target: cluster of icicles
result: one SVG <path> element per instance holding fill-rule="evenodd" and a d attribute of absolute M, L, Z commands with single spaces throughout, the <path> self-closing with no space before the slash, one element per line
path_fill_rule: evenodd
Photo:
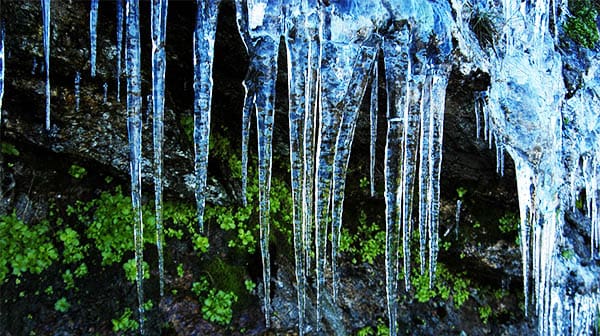
<path fill-rule="evenodd" d="M 339 291 L 336 264 L 341 226 L 346 172 L 360 104 L 370 86 L 371 155 L 370 162 L 371 193 L 375 194 L 375 151 L 380 65 L 378 60 L 383 59 L 387 105 L 387 127 L 385 157 L 386 245 L 385 254 L 387 306 L 391 336 L 397 334 L 398 292 L 398 275 L 403 272 L 405 289 L 410 288 L 411 260 L 410 242 L 414 230 L 420 238 L 418 263 L 421 274 L 428 274 L 432 286 L 436 268 L 440 198 L 439 188 L 445 93 L 449 73 L 452 21 L 448 4 L 436 1 L 375 1 L 369 5 L 343 1 L 328 3 L 315 0 L 235 0 L 239 32 L 250 56 L 250 66 L 243 84 L 246 91 L 243 113 L 242 140 L 242 180 L 244 201 L 247 182 L 248 145 L 252 115 L 257 116 L 260 240 L 263 265 L 263 290 L 265 322 L 268 328 L 270 319 L 269 202 L 277 61 L 280 39 L 284 37 L 288 66 L 291 180 L 293 204 L 293 239 L 296 269 L 299 333 L 303 335 L 314 321 L 319 332 L 326 290 L 327 234 L 331 234 L 331 296 L 335 302 Z M 130 146 L 131 190 L 134 213 L 134 233 L 140 332 L 144 332 L 141 179 L 142 110 L 139 0 L 117 0 L 117 98 L 119 102 L 123 42 L 125 42 L 125 72 L 127 79 L 127 124 Z M 197 18 L 194 36 L 194 160 L 199 228 L 202 232 L 207 180 L 213 60 L 218 11 L 221 0 L 197 0 Z M 162 168 L 163 120 L 166 58 L 165 51 L 167 0 L 151 0 L 152 78 L 151 108 L 153 116 L 154 172 L 157 241 L 161 297 L 164 291 L 162 208 Z M 50 130 L 50 0 L 41 0 L 46 81 L 46 129 Z M 504 145 L 493 132 L 485 92 L 476 95 L 476 117 L 484 111 L 484 136 L 491 143 L 495 137 L 498 156 L 498 171 L 502 173 Z M 90 25 L 91 76 L 95 75 L 98 0 L 91 0 Z M 308 322 L 306 316 L 307 278 L 314 275 L 316 279 L 317 320 Z M 535 33 L 542 36 L 548 25 L 549 2 L 540 0 L 534 5 Z M 519 191 L 522 207 L 522 235 L 528 238 L 532 212 L 529 190 Z M 0 109 L 4 86 L 4 27 L 0 31 Z M 520 9 L 516 1 L 504 0 L 506 20 Z M 523 239 L 525 290 L 527 295 L 528 245 L 528 239 Z M 534 177 L 526 165 L 517 163 L 518 178 Z M 510 50 L 514 32 L 505 32 L 506 49 Z M 519 187 L 529 185 L 530 181 L 520 181 Z M 79 92 L 79 75 L 75 86 Z M 419 213 L 412 215 L 413 205 Z"/>

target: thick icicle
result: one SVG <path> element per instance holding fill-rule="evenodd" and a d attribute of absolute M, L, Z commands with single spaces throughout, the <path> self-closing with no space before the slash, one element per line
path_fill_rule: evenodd
<path fill-rule="evenodd" d="M 290 5 L 287 9 L 285 27 L 285 38 L 287 55 L 288 71 L 289 111 L 289 134 L 293 212 L 293 239 L 295 258 L 295 272 L 297 284 L 298 326 L 299 334 L 304 336 L 306 313 L 306 270 L 305 253 L 306 249 L 303 224 L 303 210 L 304 155 L 304 138 L 306 95 L 306 91 L 308 67 L 308 39 L 304 25 L 304 19 L 299 1 Z"/>
<path fill-rule="evenodd" d="M 91 0 L 91 4 L 89 21 L 90 37 L 90 63 L 91 77 L 94 78 L 96 73 L 96 54 L 97 32 L 98 12 L 99 0 Z"/>
<path fill-rule="evenodd" d="M 163 184 L 162 178 L 163 164 L 164 112 L 165 76 L 166 68 L 166 54 L 165 47 L 168 0 L 153 0 L 151 5 L 152 56 L 152 80 L 153 86 L 152 90 L 153 132 L 154 166 L 155 202 L 156 242 L 158 255 L 159 283 L 160 296 L 164 296 L 164 269 L 163 246 L 164 242 L 163 227 L 163 216 L 162 212 L 163 200 L 162 194 Z"/>
<path fill-rule="evenodd" d="M 431 141 L 429 157 L 427 159 L 429 163 L 429 174 L 430 188 L 428 192 L 430 208 L 428 217 L 429 221 L 428 226 L 429 254 L 429 284 L 431 289 L 435 277 L 437 261 L 438 245 L 439 212 L 440 208 L 440 182 L 442 155 L 443 130 L 444 110 L 447 81 L 447 75 L 446 71 L 443 67 L 433 66 L 431 73 L 431 91 L 429 109 L 431 120 L 430 141 Z"/>
<path fill-rule="evenodd" d="M 263 299 L 266 328 L 270 327 L 270 257 L 269 248 L 270 226 L 270 192 L 272 149 L 272 138 L 274 117 L 275 89 L 277 74 L 277 61 L 280 37 L 283 33 L 281 14 L 282 3 L 278 0 L 273 1 L 257 0 L 238 3 L 238 24 L 240 28 L 240 33 L 250 54 L 250 67 L 245 81 L 246 91 L 246 98 L 244 110 L 244 125 L 246 132 L 248 128 L 250 109 L 247 105 L 253 100 L 257 119 L 258 139 L 258 168 L 259 202 L 260 242 L 263 270 Z"/>
<path fill-rule="evenodd" d="M 45 129 L 50 131 L 50 100 L 51 96 L 50 85 L 50 12 L 51 0 L 41 0 L 42 11 L 43 21 L 43 43 L 44 49 L 45 71 L 46 78 L 45 89 Z"/>
<path fill-rule="evenodd" d="M 429 212 L 428 192 L 431 183 L 429 173 L 428 156 L 430 149 L 430 145 L 431 121 L 429 115 L 429 106 L 431 98 L 431 90 L 428 82 L 423 87 L 421 99 L 421 120 L 420 129 L 419 168 L 418 185 L 419 201 L 418 205 L 419 213 L 419 225 L 418 229 L 419 235 L 419 251 L 420 269 L 421 275 L 425 274 L 427 264 L 426 259 L 426 247 L 427 231 L 429 220 L 430 210 Z"/>
<path fill-rule="evenodd" d="M 0 128 L 2 124 L 2 104 L 4 92 L 4 85 L 5 67 L 5 63 L 4 40 L 4 26 L 3 22 L 0 21 Z"/>
<path fill-rule="evenodd" d="M 337 298 L 338 285 L 337 262 L 337 255 L 339 247 L 341 230 L 346 176 L 359 109 L 368 83 L 369 75 L 373 72 L 377 51 L 381 43 L 381 39 L 379 35 L 373 35 L 370 39 L 363 44 L 352 66 L 352 71 L 356 74 L 348 84 L 346 95 L 342 101 L 337 104 L 337 108 L 341 109 L 341 122 L 336 140 L 333 169 L 331 203 L 332 209 L 331 224 L 331 237 L 332 262 L 331 260 L 333 296 L 334 302 Z"/>
<path fill-rule="evenodd" d="M 196 179 L 195 195 L 197 204 L 197 216 L 200 232 L 204 233 L 204 225 L 203 220 L 205 204 L 205 194 L 207 182 L 207 173 L 210 131 L 210 118 L 213 80 L 212 75 L 215 37 L 216 33 L 218 8 L 221 0 L 213 1 L 197 0 L 197 17 L 194 35 L 194 146 L 195 159 L 194 163 Z"/>
<path fill-rule="evenodd" d="M 127 46 L 126 51 L 127 97 L 127 122 L 130 151 L 131 190 L 134 224 L 134 238 L 136 269 L 136 281 L 138 301 L 139 333 L 144 334 L 144 318 L 143 265 L 143 227 L 141 197 L 141 171 L 142 155 L 141 151 L 142 143 L 142 111 L 140 54 L 139 5 L 139 0 L 127 0 L 126 5 Z"/>
<path fill-rule="evenodd" d="M 377 131 L 378 97 L 378 85 L 379 81 L 378 70 L 378 66 L 376 62 L 373 69 L 373 78 L 371 84 L 371 92 L 370 115 L 370 165 L 369 169 L 370 175 L 370 191 L 371 197 L 374 197 L 376 193 L 375 190 L 375 170 L 376 148 Z M 377 61 L 377 55 L 376 58 Z"/>
<path fill-rule="evenodd" d="M 401 225 L 402 201 L 402 174 L 404 111 L 408 109 L 408 77 L 410 77 L 410 27 L 404 23 L 392 36 L 387 36 L 383 44 L 383 51 L 385 62 L 385 70 L 387 97 L 388 101 L 387 124 L 384 173 L 385 177 L 386 227 L 386 241 L 385 258 L 387 307 L 389 323 L 390 335 L 397 335 L 398 285 L 399 263 L 399 246 Z M 406 279 L 408 274 L 403 274 Z"/>
<path fill-rule="evenodd" d="M 116 21 L 117 26 L 116 31 L 117 31 L 116 44 L 117 61 L 116 68 L 116 98 L 117 102 L 120 102 L 121 81 L 122 59 L 123 33 L 123 13 L 124 11 L 123 0 L 116 0 Z"/>
<path fill-rule="evenodd" d="M 302 210 L 303 212 L 303 230 L 306 249 L 306 271 L 307 277 L 313 270 L 311 259 L 312 248 L 314 245 L 313 237 L 314 223 L 314 207 L 315 201 L 314 184 L 316 152 L 316 134 L 315 129 L 319 113 L 320 81 L 320 75 L 321 61 L 320 54 L 321 42 L 319 30 L 320 22 L 319 8 L 320 4 L 317 0 L 303 0 L 302 4 L 306 17 L 306 31 L 309 40 L 308 53 L 308 68 L 306 90 L 306 97 L 303 144 L 304 148 L 304 170 L 303 197 L 304 201 Z"/>
<path fill-rule="evenodd" d="M 78 73 L 77 71 L 75 77 L 74 81 L 74 85 L 75 105 L 75 111 L 78 112 L 79 112 L 80 106 L 80 81 L 81 79 L 79 71 Z"/>

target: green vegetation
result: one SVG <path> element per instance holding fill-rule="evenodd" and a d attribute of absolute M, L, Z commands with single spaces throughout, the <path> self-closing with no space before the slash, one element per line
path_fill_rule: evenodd
<path fill-rule="evenodd" d="M 506 234 L 510 233 L 514 233 L 518 232 L 520 223 L 520 221 L 518 217 L 515 213 L 511 212 L 506 212 L 498 221 L 499 225 L 499 229 L 502 233 Z"/>
<path fill-rule="evenodd" d="M 20 154 L 19 150 L 12 144 L 5 142 L 1 142 L 0 145 L 0 152 L 3 154 L 14 156 L 19 156 Z"/>
<path fill-rule="evenodd" d="M 77 179 L 82 179 L 87 173 L 86 169 L 83 167 L 74 164 L 70 166 L 68 173 L 73 177 Z"/>
<path fill-rule="evenodd" d="M 481 47 L 484 48 L 493 47 L 495 41 L 498 35 L 497 31 L 494 24 L 494 18 L 491 12 L 477 10 L 472 12 L 470 16 L 469 22 L 469 26 L 475 35 Z"/>
<path fill-rule="evenodd" d="M 139 325 L 137 321 L 132 317 L 132 310 L 129 308 L 125 308 L 124 312 L 120 317 L 116 319 L 112 319 L 113 331 L 116 332 L 121 332 L 134 331 L 138 329 Z"/>
<path fill-rule="evenodd" d="M 464 272 L 456 274 L 452 274 L 443 264 L 438 263 L 437 267 L 435 280 L 433 288 L 429 288 L 429 277 L 428 272 L 422 275 L 418 274 L 418 270 L 415 271 L 411 280 L 415 293 L 415 298 L 420 302 L 427 302 L 433 298 L 438 297 L 445 301 L 451 298 L 456 308 L 460 308 L 466 301 L 469 297 L 470 293 L 469 292 L 470 280 L 466 278 L 466 273 Z"/>
<path fill-rule="evenodd" d="M 384 336 L 389 335 L 389 329 L 387 325 L 380 319 L 379 318 L 378 323 L 375 328 L 376 332 L 371 326 L 367 326 L 360 329 L 356 334 L 356 336 Z"/>
<path fill-rule="evenodd" d="M 137 270 L 135 258 L 132 258 L 123 264 L 123 268 L 125 272 L 125 278 L 132 283 L 136 281 L 136 276 Z M 150 279 L 149 265 L 147 262 L 143 261 L 142 267 L 143 269 L 143 279 Z"/>
<path fill-rule="evenodd" d="M 467 189 L 463 187 L 460 187 L 456 189 L 457 193 L 459 199 L 463 199 L 464 195 L 467 193 Z"/>
<path fill-rule="evenodd" d="M 25 272 L 29 272 L 33 274 L 39 274 L 50 266 L 57 259 L 59 255 L 57 250 L 49 238 L 50 232 L 50 226 L 48 222 L 44 221 L 37 225 L 28 225 L 18 218 L 15 212 L 11 213 L 13 214 L 0 216 L 0 283 L 4 282 L 9 272 L 18 277 Z"/>
<path fill-rule="evenodd" d="M 478 310 L 481 321 L 485 324 L 489 323 L 488 322 L 489 317 L 492 315 L 492 309 L 489 305 L 485 305 L 480 307 L 479 306 Z"/>
<path fill-rule="evenodd" d="M 201 309 L 203 318 L 207 320 L 218 324 L 225 325 L 229 324 L 231 322 L 232 314 L 232 304 L 238 300 L 238 297 L 232 292 L 226 292 L 219 290 L 211 289 L 204 300 L 202 309 Z"/>
<path fill-rule="evenodd" d="M 567 36 L 568 36 L 579 44 L 587 48 L 592 49 L 600 38 L 596 21 L 598 13 L 598 8 L 589 0 L 578 0 L 574 1 L 569 1 L 569 9 L 572 15 L 572 16 L 568 18 L 564 26 L 564 30 Z"/>
<path fill-rule="evenodd" d="M 360 257 L 360 261 L 373 264 L 377 257 L 383 255 L 385 248 L 385 231 L 375 223 L 367 224 L 367 216 L 365 212 L 361 210 L 358 221 L 357 235 L 352 235 L 347 228 L 342 229 L 340 240 L 340 252 L 345 252 L 350 253 L 353 257 L 353 263 L 357 263 L 356 256 Z"/>
<path fill-rule="evenodd" d="M 55 302 L 54 306 L 55 310 L 63 313 L 67 312 L 70 308 L 71 304 L 69 303 L 65 297 L 63 297 L 61 298 Z"/>

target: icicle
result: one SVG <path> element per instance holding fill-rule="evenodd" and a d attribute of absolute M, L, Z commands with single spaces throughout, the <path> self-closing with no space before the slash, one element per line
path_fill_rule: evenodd
<path fill-rule="evenodd" d="M 528 315 L 529 294 L 530 244 L 530 226 L 533 221 L 534 212 L 533 203 L 534 181 L 534 177 L 533 173 L 524 160 L 520 156 L 516 156 L 511 154 L 515 162 L 515 166 L 520 214 L 520 234 L 523 276 L 524 296 L 525 316 Z"/>
<path fill-rule="evenodd" d="M 116 82 L 117 80 L 116 89 L 116 98 L 117 102 L 120 102 L 120 90 L 122 62 L 122 57 L 123 35 L 123 13 L 124 9 L 123 4 L 123 0 L 117 0 L 116 4 L 116 8 L 117 32 L 116 53 L 117 53 L 116 76 Z"/>
<path fill-rule="evenodd" d="M 462 203 L 462 199 L 458 199 L 456 203 L 455 222 L 455 231 L 457 238 L 458 236 L 459 227 L 460 221 L 461 211 Z"/>
<path fill-rule="evenodd" d="M 250 95 L 253 94 L 254 108 L 256 112 L 258 135 L 258 168 L 259 202 L 260 241 L 263 270 L 264 305 L 265 321 L 267 329 L 270 325 L 270 256 L 269 249 L 270 225 L 270 192 L 272 149 L 272 139 L 274 116 L 275 90 L 277 75 L 277 61 L 280 37 L 283 33 L 280 9 L 283 4 L 279 1 L 253 1 L 251 9 L 245 1 L 238 5 L 238 23 L 241 34 L 250 54 L 250 61 L 249 72 L 246 78 L 253 81 L 246 85 L 247 93 L 244 110 L 245 117 L 249 115 L 248 104 L 251 100 Z M 246 128 L 246 119 L 243 122 Z"/>
<path fill-rule="evenodd" d="M 127 122 L 130 152 L 131 187 L 134 224 L 134 238 L 136 269 L 136 281 L 138 301 L 139 333 L 144 334 L 144 318 L 143 265 L 143 227 L 141 197 L 141 171 L 142 155 L 141 151 L 142 141 L 142 126 L 141 109 L 142 105 L 141 90 L 140 47 L 139 12 L 139 0 L 127 0 L 126 5 L 127 44 L 126 53 L 127 93 L 127 109 L 128 113 Z"/>
<path fill-rule="evenodd" d="M 285 27 L 285 37 L 288 67 L 289 117 L 289 133 L 292 195 L 293 206 L 292 210 L 293 222 L 293 238 L 295 258 L 295 272 L 297 284 L 298 329 L 300 335 L 304 335 L 306 315 L 306 253 L 306 249 L 303 225 L 303 208 L 304 156 L 304 138 L 306 94 L 308 67 L 308 40 L 304 26 L 304 19 L 300 8 L 290 5 L 287 9 Z M 296 6 L 301 4 L 295 2 Z"/>
<path fill-rule="evenodd" d="M 4 42 L 4 38 L 5 34 L 4 29 L 4 24 L 1 20 L 0 23 L 0 127 L 1 129 L 2 121 L 2 104 L 4 93 L 4 86 L 5 66 L 5 61 Z"/>
<path fill-rule="evenodd" d="M 446 87 L 448 81 L 446 70 L 441 67 L 434 67 L 431 80 L 430 114 L 431 118 L 431 148 L 430 155 L 428 159 L 430 167 L 430 186 L 429 197 L 430 207 L 428 239 L 429 239 L 429 262 L 430 288 L 432 288 L 436 272 L 438 245 L 439 212 L 440 208 L 440 183 L 439 183 L 441 172 L 443 133 L 443 127 Z"/>
<path fill-rule="evenodd" d="M 42 11 L 43 21 L 43 42 L 44 48 L 45 70 L 46 75 L 45 92 L 46 101 L 45 104 L 45 110 L 46 114 L 45 123 L 45 129 L 50 131 L 50 100 L 51 96 L 50 83 L 50 12 L 51 0 L 41 0 Z"/>
<path fill-rule="evenodd" d="M 476 138 L 479 139 L 481 132 L 481 127 L 480 116 L 483 112 L 481 108 L 485 106 L 486 91 L 474 92 L 474 108 L 476 123 Z M 484 117 L 485 128 L 484 135 L 487 139 L 487 125 L 488 120 Z"/>
<path fill-rule="evenodd" d="M 74 81 L 74 85 L 75 103 L 75 111 L 78 112 L 79 112 L 80 106 L 80 81 L 81 79 L 79 71 L 78 73 L 77 71 L 75 77 Z"/>
<path fill-rule="evenodd" d="M 392 36 L 386 36 L 383 47 L 387 96 L 388 101 L 386 145 L 385 152 L 385 165 L 384 169 L 385 179 L 386 225 L 386 245 L 385 256 L 387 307 L 390 335 L 396 335 L 398 331 L 397 324 L 398 297 L 399 249 L 400 234 L 402 223 L 403 194 L 402 171 L 404 123 L 405 113 L 408 109 L 409 99 L 408 93 L 409 89 L 408 79 L 410 75 L 410 27 L 404 23 Z M 405 282 L 409 275 L 404 268 L 404 274 Z"/>
<path fill-rule="evenodd" d="M 315 128 L 319 117 L 321 92 L 320 81 L 321 57 L 320 58 L 321 42 L 319 30 L 321 20 L 319 13 L 320 3 L 316 0 L 303 0 L 302 5 L 306 14 L 306 31 L 309 39 L 308 54 L 308 69 L 306 89 L 306 93 L 304 141 L 304 176 L 303 197 L 304 201 L 303 208 L 303 230 L 306 249 L 306 272 L 307 276 L 314 271 L 311 254 L 313 251 L 314 242 L 313 238 L 314 228 L 315 201 L 314 180 L 316 173 L 315 169 L 316 151 L 316 135 Z"/>
<path fill-rule="evenodd" d="M 106 82 L 104 82 L 103 87 L 103 103 L 106 104 L 107 104 L 108 100 L 108 83 Z"/>
<path fill-rule="evenodd" d="M 338 282 L 339 282 L 337 271 L 337 255 L 339 246 L 342 222 L 342 218 L 346 176 L 358 113 L 360 108 L 360 104 L 365 93 L 369 78 L 369 74 L 373 72 L 377 51 L 380 46 L 381 38 L 377 35 L 373 35 L 370 39 L 364 42 L 355 61 L 351 66 L 354 74 L 351 80 L 348 84 L 346 95 L 342 101 L 335 106 L 343 111 L 335 146 L 335 152 L 333 168 L 331 204 L 332 208 L 332 212 L 331 221 L 332 225 L 331 232 L 332 241 L 331 246 L 332 254 L 333 300 L 337 299 Z"/>
<path fill-rule="evenodd" d="M 162 194 L 163 184 L 162 176 L 163 166 L 164 110 L 164 101 L 166 62 L 166 53 L 165 49 L 168 0 L 153 0 L 151 6 L 151 15 L 152 52 L 152 86 L 153 135 L 154 164 L 155 204 L 156 238 L 156 242 L 158 257 L 159 279 L 159 284 L 160 296 L 164 296 L 164 267 L 163 246 L 164 242 L 163 227 L 163 216 L 162 212 L 163 200 Z"/>
<path fill-rule="evenodd" d="M 205 194 L 207 182 L 207 175 L 210 129 L 210 118 L 213 80 L 212 76 L 214 49 L 217 22 L 218 7 L 221 1 L 209 1 L 197 0 L 197 19 L 194 37 L 194 147 L 195 159 L 194 163 L 196 179 L 195 195 L 197 204 L 197 216 L 200 233 L 204 232 L 203 218 L 205 203 Z"/>
<path fill-rule="evenodd" d="M 89 22 L 90 36 L 90 61 L 91 77 L 94 78 L 96 73 L 96 56 L 97 30 L 98 14 L 98 10 L 99 0 L 91 0 L 91 5 Z"/>
<path fill-rule="evenodd" d="M 373 79 L 371 85 L 371 93 L 370 116 L 370 185 L 370 191 L 371 197 L 374 197 L 376 193 L 375 188 L 375 168 L 376 150 L 377 128 L 378 99 L 378 85 L 379 81 L 377 59 L 376 55 L 376 62 L 373 69 Z"/>
<path fill-rule="evenodd" d="M 494 138 L 496 150 L 496 160 L 497 164 L 496 168 L 496 172 L 502 176 L 504 175 L 504 145 L 501 139 L 496 135 Z"/>
<path fill-rule="evenodd" d="M 419 161 L 419 181 L 418 185 L 419 201 L 419 225 L 418 229 L 419 235 L 419 251 L 420 271 L 421 275 L 425 275 L 426 265 L 426 247 L 428 222 L 430 222 L 430 205 L 428 199 L 428 193 L 431 183 L 429 172 L 428 156 L 430 151 L 431 121 L 429 108 L 431 97 L 431 90 L 429 80 L 423 87 L 420 106 L 421 110 Z"/>
<path fill-rule="evenodd" d="M 255 74 L 254 64 L 250 62 L 245 78 L 242 84 L 245 90 L 245 96 L 242 114 L 242 123 L 241 166 L 241 186 L 242 202 L 244 206 L 247 206 L 247 194 L 248 164 L 248 150 L 251 121 L 251 116 L 254 108 L 255 90 L 255 84 L 254 80 Z M 248 13 L 246 3 L 241 1 L 235 1 L 236 11 L 236 23 L 243 42 L 249 55 L 253 55 L 253 42 L 250 36 L 248 26 Z"/>

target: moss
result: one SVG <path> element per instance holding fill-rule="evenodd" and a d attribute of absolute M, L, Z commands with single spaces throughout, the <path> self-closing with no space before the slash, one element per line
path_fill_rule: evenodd
<path fill-rule="evenodd" d="M 580 0 L 576 1 L 570 2 L 569 9 L 572 15 L 566 22 L 564 26 L 565 34 L 579 44 L 587 48 L 592 49 L 600 38 L 596 21 L 598 10 L 594 4 L 589 0 Z"/>

